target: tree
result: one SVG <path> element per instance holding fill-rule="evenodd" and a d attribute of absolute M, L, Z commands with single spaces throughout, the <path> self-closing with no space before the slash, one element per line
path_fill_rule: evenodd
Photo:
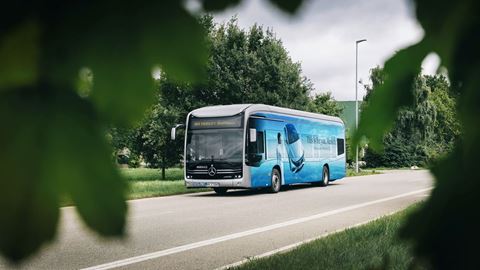
<path fill-rule="evenodd" d="M 211 28 L 207 30 L 209 37 L 209 57 L 207 65 L 207 79 L 205 84 L 195 85 L 192 91 L 197 100 L 202 100 L 197 106 L 204 105 L 250 103 L 259 103 L 301 109 L 305 109 L 309 101 L 309 94 L 312 90 L 312 85 L 309 80 L 302 75 L 300 63 L 294 63 L 283 46 L 280 39 L 276 38 L 273 32 L 257 25 L 252 26 L 249 30 L 239 29 L 236 18 L 232 18 L 229 22 L 217 26 L 207 23 Z M 209 21 L 208 15 L 203 21 Z"/>
<path fill-rule="evenodd" d="M 371 84 L 368 84 L 364 85 L 365 91 L 366 89 L 366 94 L 363 99 L 364 102 L 362 103 L 365 107 L 368 102 L 369 101 L 374 89 L 376 89 L 382 85 L 384 85 L 383 84 L 385 80 L 385 73 L 381 67 L 380 66 L 376 66 L 370 70 L 370 78 Z"/>
<path fill-rule="evenodd" d="M 455 101 L 455 97 L 451 96 L 450 86 L 443 75 L 425 76 L 420 75 L 416 79 L 414 84 L 411 90 L 414 96 L 414 101 L 412 105 L 401 109 L 398 113 L 393 128 L 384 136 L 383 141 L 384 152 L 378 154 L 371 149 L 367 149 L 365 159 L 369 167 L 376 167 L 380 166 L 393 167 L 428 166 L 433 161 L 446 154 L 452 149 L 455 140 L 459 134 L 459 127 L 456 123 Z M 382 68 L 376 67 L 371 71 L 372 88 L 371 86 L 368 93 L 371 94 L 379 87 L 381 87 L 383 82 L 379 80 L 375 83 L 378 75 L 383 73 Z M 364 109 L 368 108 L 368 100 L 366 100 Z"/>
<path fill-rule="evenodd" d="M 133 149 L 145 159 L 151 167 L 157 168 L 161 168 L 162 172 L 162 179 L 165 180 L 165 169 L 179 163 L 182 152 L 178 150 L 183 148 L 183 141 L 181 140 L 171 141 L 170 134 L 170 130 L 175 124 L 180 116 L 173 106 L 168 108 L 160 106 L 157 103 L 149 112 L 143 124 L 136 131 L 135 142 L 136 140 L 136 145 Z"/>
<path fill-rule="evenodd" d="M 180 87 L 181 83 L 173 83 L 167 80 L 165 74 L 161 74 L 161 79 L 157 80 L 156 101 L 152 107 L 148 109 L 143 120 L 134 128 L 129 132 L 134 134 L 130 138 L 129 146 L 133 153 L 143 158 L 150 167 L 162 169 L 162 179 L 165 179 L 165 169 L 179 163 L 182 157 L 183 141 L 179 140 L 172 141 L 170 135 L 171 128 L 177 123 L 182 122 L 182 118 L 184 118 L 186 114 L 185 108 L 180 105 L 185 104 L 188 98 L 184 96 L 177 96 L 178 101 L 168 104 L 164 101 L 162 93 L 167 92 L 175 91 Z"/>
<path fill-rule="evenodd" d="M 327 93 L 318 94 L 313 97 L 307 108 L 307 110 L 311 112 L 329 115 L 335 116 L 339 117 L 343 110 L 343 109 L 333 98 L 331 94 L 331 92 L 325 92 Z"/>

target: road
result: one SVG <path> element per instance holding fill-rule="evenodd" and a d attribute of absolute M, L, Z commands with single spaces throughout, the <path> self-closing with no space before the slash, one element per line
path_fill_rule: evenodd
<path fill-rule="evenodd" d="M 257 191 L 232 191 L 223 197 L 210 192 L 129 201 L 128 236 L 122 240 L 107 240 L 100 238 L 87 229 L 79 219 L 73 207 L 62 208 L 58 239 L 52 244 L 48 245 L 38 254 L 23 263 L 21 269 L 214 269 L 244 260 L 250 257 L 266 253 L 385 215 L 400 210 L 417 201 L 424 200 L 430 192 L 432 178 L 428 171 L 410 171 L 406 170 L 375 175 L 345 178 L 326 187 L 314 187 L 306 185 L 290 187 L 276 195 Z M 0 269 L 12 268 L 0 257 Z"/>

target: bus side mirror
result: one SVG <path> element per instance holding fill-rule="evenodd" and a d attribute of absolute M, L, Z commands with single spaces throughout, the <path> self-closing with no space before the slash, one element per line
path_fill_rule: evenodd
<path fill-rule="evenodd" d="M 257 141 L 256 134 L 257 136 L 257 132 L 256 129 L 252 128 L 250 128 L 249 131 L 249 141 L 252 142 L 252 143 Z"/>
<path fill-rule="evenodd" d="M 175 140 L 176 138 L 176 131 L 178 128 L 182 128 L 186 126 L 183 124 L 176 124 L 175 127 L 174 126 L 171 130 L 171 140 Z"/>

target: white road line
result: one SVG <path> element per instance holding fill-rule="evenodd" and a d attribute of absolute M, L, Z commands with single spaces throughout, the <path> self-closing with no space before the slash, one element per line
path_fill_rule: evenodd
<path fill-rule="evenodd" d="M 297 224 L 306 222 L 325 217 L 364 207 L 413 195 L 431 190 L 431 187 L 397 195 L 367 202 L 349 206 L 309 216 L 295 219 L 254 229 L 249 230 L 206 240 L 188 244 L 168 249 L 128 258 L 82 269 L 83 270 L 105 270 L 128 265 L 161 257 L 201 247 L 239 238 L 273 230 Z"/>
<path fill-rule="evenodd" d="M 273 250 L 264 253 L 259 255 L 252 256 L 240 261 L 223 266 L 215 269 L 216 270 L 226 270 L 235 267 L 239 266 L 250 261 L 267 257 L 280 253 L 283 253 L 294 249 L 295 248 L 300 246 L 328 236 L 337 233 L 342 232 L 346 230 L 358 227 L 374 221 L 382 218 L 388 216 L 392 215 L 403 210 L 398 210 L 370 220 L 362 222 L 343 228 L 322 234 L 318 236 L 311 238 L 295 243 Z"/>

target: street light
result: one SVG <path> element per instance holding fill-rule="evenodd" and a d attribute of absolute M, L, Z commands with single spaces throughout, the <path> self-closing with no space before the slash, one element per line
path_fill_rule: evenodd
<path fill-rule="evenodd" d="M 358 105 L 358 44 L 364 42 L 368 40 L 366 39 L 356 40 L 356 68 L 355 73 L 356 71 L 355 78 L 355 106 L 356 130 L 358 130 L 358 110 L 359 112 Z M 358 154 L 359 150 L 358 149 L 358 144 L 356 147 L 355 170 L 357 174 L 359 172 L 358 159 Z"/>

